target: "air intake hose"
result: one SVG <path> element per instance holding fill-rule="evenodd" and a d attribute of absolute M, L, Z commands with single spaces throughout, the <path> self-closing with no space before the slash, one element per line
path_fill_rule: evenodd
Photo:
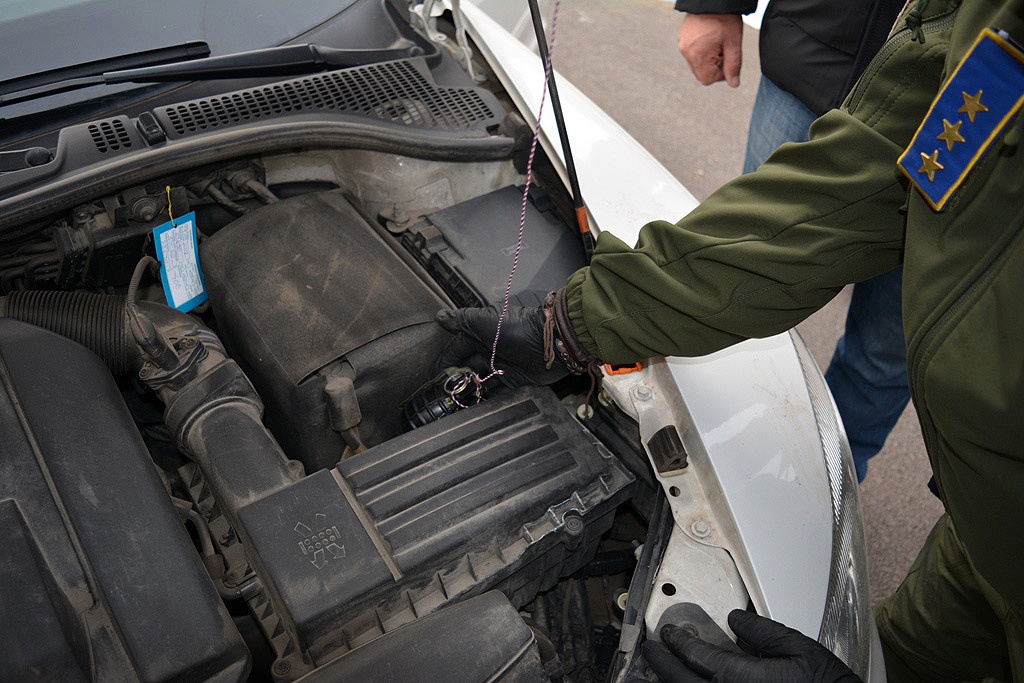
<path fill-rule="evenodd" d="M 157 303 L 143 302 L 127 305 L 124 296 L 59 291 L 43 292 L 16 292 L 0 299 L 0 316 L 34 324 L 83 344 L 103 359 L 114 374 L 137 372 L 166 405 L 165 420 L 180 450 L 190 455 L 200 467 L 229 519 L 238 529 L 236 512 L 244 505 L 292 483 L 298 476 L 288 465 L 288 460 L 261 421 L 264 404 L 236 362 L 229 358 L 216 334 L 191 316 Z M 151 348 L 148 357 L 136 341 L 140 329 L 158 332 L 164 344 L 173 343 L 171 364 L 166 357 L 155 359 Z"/>
<path fill-rule="evenodd" d="M 125 317 L 125 297 L 78 292 L 44 291 L 15 292 L 0 298 L 0 317 L 15 319 L 41 327 L 73 340 L 89 348 L 103 360 L 115 375 L 125 375 L 141 366 L 142 359 L 128 330 Z"/>

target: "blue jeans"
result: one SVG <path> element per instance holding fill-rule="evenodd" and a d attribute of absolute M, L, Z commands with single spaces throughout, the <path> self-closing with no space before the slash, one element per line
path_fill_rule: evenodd
<path fill-rule="evenodd" d="M 877 454 L 908 403 L 910 396 L 907 384 L 906 351 L 902 322 L 902 267 L 854 286 L 843 338 L 839 340 L 825 376 L 848 434 L 859 482 L 866 476 L 869 458 Z M 754 171 L 781 143 L 807 141 L 809 124 L 817 117 L 797 99 L 762 76 L 752 113 L 743 173 Z"/>
<path fill-rule="evenodd" d="M 800 100 L 777 86 L 762 75 L 751 116 L 743 169 L 744 174 L 752 172 L 766 160 L 778 147 L 787 142 L 807 142 L 809 125 L 817 118 L 813 112 L 806 108 Z"/>

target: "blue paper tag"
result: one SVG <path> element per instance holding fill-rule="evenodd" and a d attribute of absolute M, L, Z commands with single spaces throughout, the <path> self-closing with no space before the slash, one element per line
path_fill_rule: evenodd
<path fill-rule="evenodd" d="M 1024 103 L 1024 53 L 1003 34 L 986 29 L 979 36 L 935 100 L 909 146 L 899 159 L 900 168 L 935 210 L 942 210 L 974 166 L 983 156 Z"/>
<path fill-rule="evenodd" d="M 194 211 L 155 228 L 153 232 L 157 258 L 161 262 L 160 273 L 165 295 L 169 306 L 186 313 L 209 299 L 199 261 L 199 254 Z"/>

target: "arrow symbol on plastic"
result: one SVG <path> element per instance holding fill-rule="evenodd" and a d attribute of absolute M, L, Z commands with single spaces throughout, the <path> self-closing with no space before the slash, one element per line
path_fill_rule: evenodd
<path fill-rule="evenodd" d="M 317 569 L 321 569 L 327 564 L 327 560 L 325 557 L 325 551 L 322 549 L 314 551 L 314 559 L 310 561 Z"/>

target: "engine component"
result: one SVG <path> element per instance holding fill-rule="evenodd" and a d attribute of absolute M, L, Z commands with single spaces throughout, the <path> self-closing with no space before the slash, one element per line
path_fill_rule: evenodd
<path fill-rule="evenodd" d="M 390 683 L 465 683 L 469 681 L 486 681 L 494 683 L 535 683 L 549 679 L 540 660 L 533 634 L 513 607 L 501 593 L 493 591 L 448 607 L 405 626 L 331 662 L 302 679 L 303 683 L 337 683 L 380 680 L 381 662 L 387 662 L 387 678 Z"/>
<path fill-rule="evenodd" d="M 476 306 L 492 304 L 502 300 L 515 249 L 522 206 L 522 189 L 506 187 L 493 192 L 431 214 L 421 223 L 412 227 L 402 237 L 403 244 L 424 266 L 459 306 Z M 586 264 L 585 254 L 577 234 L 558 216 L 548 195 L 534 185 L 527 201 L 524 241 L 511 293 L 540 292 L 540 302 L 546 293 L 563 287 L 569 275 Z"/>
<path fill-rule="evenodd" d="M 268 424 L 288 454 L 303 461 L 310 472 L 336 465 L 346 446 L 341 434 L 332 429 L 325 385 L 336 375 L 348 376 L 355 385 L 362 420 L 358 426 L 361 439 L 368 446 L 405 431 L 399 404 L 433 375 L 432 364 L 449 336 L 432 321 L 437 310 L 449 305 L 409 268 L 339 192 L 326 192 L 287 199 L 250 212 L 207 239 L 200 251 L 210 298 L 226 342 L 267 404 Z"/>
<path fill-rule="evenodd" d="M 167 221 L 167 199 L 164 189 L 148 194 L 141 188 L 131 188 L 116 196 L 105 198 L 102 207 L 90 205 L 80 206 L 71 213 L 72 225 L 59 227 L 53 231 L 60 264 L 57 284 L 61 287 L 83 286 L 96 287 L 112 285 L 124 286 L 128 283 L 135 265 L 144 252 L 144 247 L 154 228 Z M 191 211 L 185 188 L 175 187 L 171 192 L 175 215 L 183 215 Z"/>
<path fill-rule="evenodd" d="M 332 429 L 342 435 L 348 447 L 347 452 L 352 453 L 359 453 L 367 449 L 358 432 L 358 426 L 362 419 L 354 384 L 349 377 L 331 377 L 326 383 L 324 389 L 327 398 L 329 419 Z"/>
<path fill-rule="evenodd" d="M 519 608 L 562 576 L 577 570 L 593 553 L 600 535 L 610 527 L 615 506 L 627 499 L 633 479 L 620 463 L 586 432 L 546 388 L 529 388 L 487 401 L 372 448 L 243 507 L 237 515 L 250 536 L 264 576 L 272 578 L 278 604 L 288 613 L 284 623 L 293 623 L 299 646 L 319 662 L 340 650 L 352 648 L 452 602 L 496 587 Z"/>
<path fill-rule="evenodd" d="M 193 477 L 184 478 L 189 496 L 212 496 L 215 504 L 198 509 L 224 516 L 252 568 L 241 591 L 272 643 L 280 665 L 297 675 L 449 605 L 497 587 L 518 608 L 566 574 L 577 570 L 593 553 L 616 508 L 629 497 L 633 476 L 571 416 L 548 388 L 523 389 L 497 397 L 416 430 L 390 438 L 330 468 L 301 479 L 260 421 L 262 402 L 213 333 L 194 318 L 150 302 L 125 303 L 125 298 L 65 292 L 21 293 L 0 300 L 0 313 L 38 322 L 90 344 L 116 367 L 134 369 L 166 404 L 165 421 L 178 448 L 199 466 Z M 401 383 L 420 382 L 447 336 L 432 320 L 443 299 L 368 226 L 338 193 L 326 193 L 282 201 L 250 214 L 217 234 L 235 238 L 214 269 L 225 276 L 218 320 L 281 403 L 279 419 L 297 418 L 296 432 L 319 419 L 335 440 L 366 423 L 362 389 L 376 401 L 372 412 L 400 422 Z M 237 635 L 212 634 L 209 657 L 193 665 L 200 648 L 178 666 L 225 666 L 232 676 L 248 667 L 244 650 L 239 664 Z M 76 505 L 67 505 L 71 525 L 82 519 L 117 524 Z M 188 589 L 204 600 L 214 591 L 206 581 L 204 593 L 182 584 L 159 584 L 174 599 Z M 74 664 L 83 670 L 80 637 L 66 637 Z M 82 428 L 62 426 L 59 438 L 82 438 Z M 45 592 L 62 583 L 44 572 L 39 582 Z M 184 643 L 198 631 L 191 624 L 174 631 Z M 32 540 L 27 557 L 44 552 L 48 541 Z M 37 395 L 53 394 L 61 367 Z M 132 637 L 156 637 L 145 628 L 132 628 Z M 81 387 L 96 385 L 93 377 L 82 377 Z M 87 478 L 90 492 L 105 490 Z M 147 519 L 147 527 L 162 529 L 161 522 Z M 202 568 L 190 547 L 191 566 Z M 261 289 L 271 300 L 258 306 Z M 141 486 L 134 494 L 153 497 Z M 294 396 L 306 403 L 286 404 Z"/>
<path fill-rule="evenodd" d="M 71 341 L 22 322 L 0 319 L 0 544 L 4 549 L 1 560 L 0 637 L 6 652 L 0 664 L 1 680 L 244 680 L 249 668 L 249 654 L 207 575 L 162 484 L 110 374 L 95 355 Z"/>

